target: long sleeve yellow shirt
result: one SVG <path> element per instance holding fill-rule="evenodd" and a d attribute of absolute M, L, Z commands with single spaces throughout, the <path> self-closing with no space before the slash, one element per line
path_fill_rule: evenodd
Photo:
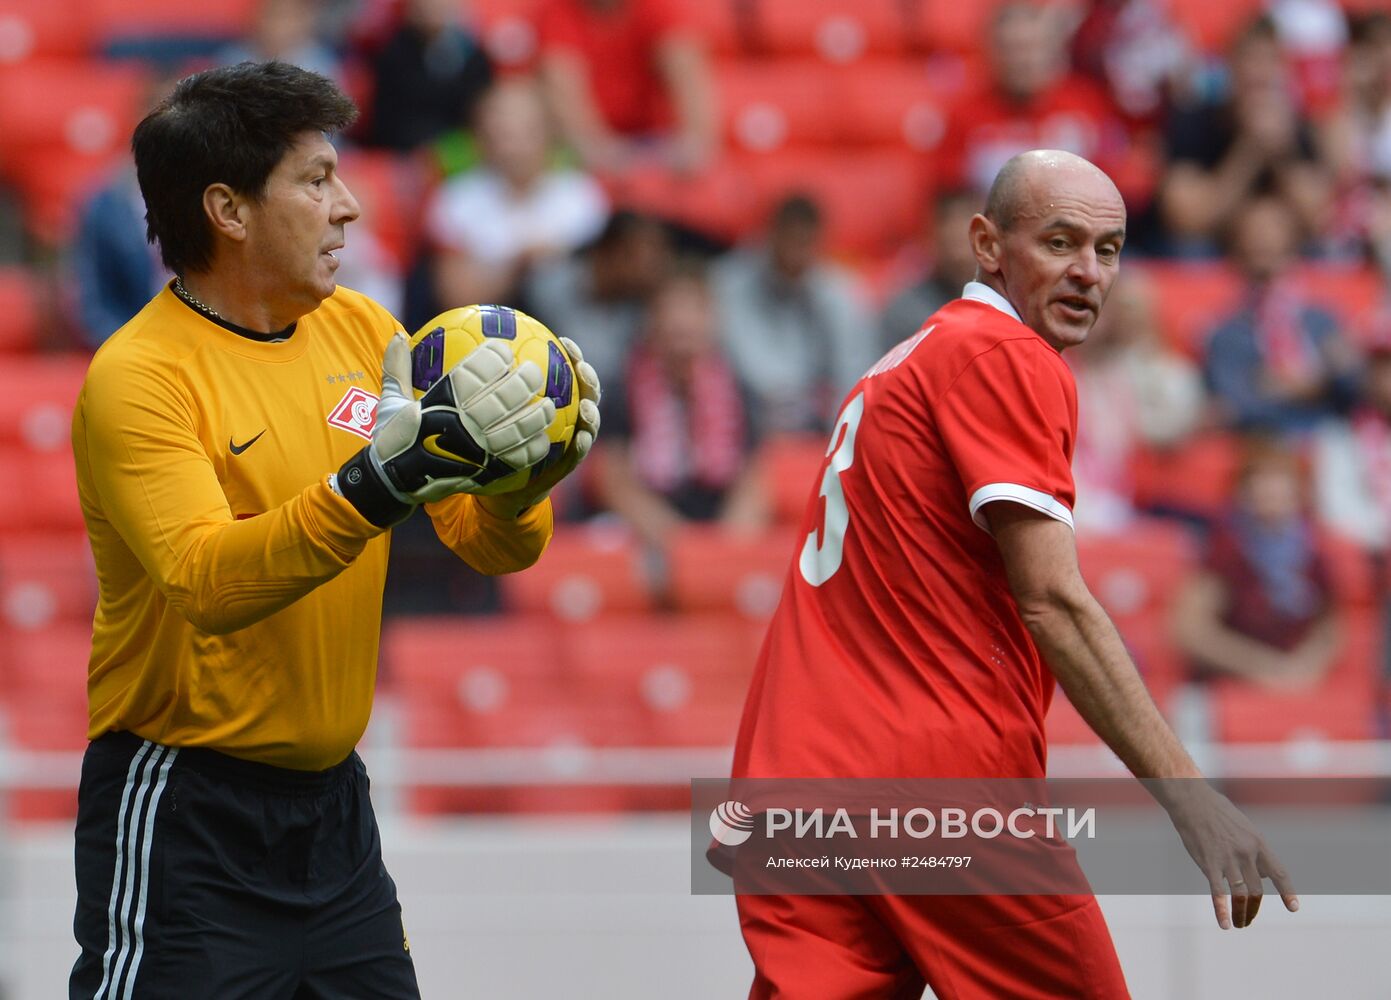
<path fill-rule="evenodd" d="M 89 668 L 90 738 L 118 729 L 167 745 L 210 747 L 233 756 L 306 771 L 328 768 L 348 756 L 368 723 L 375 682 L 388 538 L 328 486 L 328 475 L 366 443 L 385 344 L 398 325 L 387 311 L 358 293 L 342 288 L 297 323 L 289 339 L 266 343 L 239 335 L 192 310 L 166 288 L 100 349 L 92 361 L 74 413 L 73 437 L 79 492 L 100 585 Z M 484 573 L 510 572 L 533 564 L 548 543 L 553 526 L 549 503 L 538 505 L 513 522 L 493 518 L 469 496 L 458 495 L 428 508 L 438 534 L 459 556 Z"/>

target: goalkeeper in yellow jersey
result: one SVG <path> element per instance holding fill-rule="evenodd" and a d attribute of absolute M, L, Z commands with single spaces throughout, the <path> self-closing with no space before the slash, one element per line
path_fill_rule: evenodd
<path fill-rule="evenodd" d="M 77 404 L 72 430 L 79 490 L 100 584 L 89 671 L 90 745 L 83 762 L 76 837 L 78 959 L 70 977 L 70 997 L 292 1000 L 297 997 L 413 998 L 419 996 L 393 883 L 384 868 L 363 765 L 353 750 L 368 721 L 374 686 L 389 529 L 423 504 L 442 542 L 487 574 L 520 570 L 538 559 L 553 530 L 547 492 L 585 456 L 598 429 L 598 383 L 569 343 L 582 401 L 574 443 L 561 460 L 517 493 L 476 497 L 480 468 L 529 467 L 546 455 L 553 402 L 537 395 L 545 375 L 492 340 L 469 355 L 418 403 L 412 398 L 409 350 L 394 318 L 372 300 L 335 284 L 336 254 L 359 211 L 327 138 L 356 117 L 352 102 L 322 76 L 279 63 L 243 64 L 187 77 L 135 130 L 133 147 L 149 233 L 176 278 L 96 353 Z"/>

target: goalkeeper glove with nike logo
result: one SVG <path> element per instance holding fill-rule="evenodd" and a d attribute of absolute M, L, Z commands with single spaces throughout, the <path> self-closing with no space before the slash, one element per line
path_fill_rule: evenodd
<path fill-rule="evenodd" d="M 475 492 L 502 477 L 535 464 L 547 455 L 551 444 L 546 431 L 555 416 L 555 405 L 548 397 L 535 398 L 544 385 L 544 374 L 530 361 L 513 368 L 513 351 L 505 341 L 486 339 L 416 401 L 410 393 L 411 365 L 408 338 L 397 332 L 387 346 L 383 362 L 382 391 L 370 444 L 345 463 L 337 475 L 333 486 L 373 524 L 386 528 L 406 518 L 417 504 L 436 501 L 454 493 Z"/>

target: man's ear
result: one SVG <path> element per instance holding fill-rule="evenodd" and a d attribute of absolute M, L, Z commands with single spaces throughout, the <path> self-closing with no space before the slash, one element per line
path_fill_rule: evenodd
<path fill-rule="evenodd" d="M 978 213 L 971 220 L 969 227 L 969 239 L 978 265 L 984 273 L 995 274 L 1000 273 L 1002 256 L 1001 235 L 995 223 L 982 214 Z"/>
<path fill-rule="evenodd" d="M 236 241 L 245 240 L 246 230 L 242 211 L 244 199 L 226 184 L 216 183 L 206 187 L 203 196 L 203 209 L 213 228 L 214 233 Z"/>

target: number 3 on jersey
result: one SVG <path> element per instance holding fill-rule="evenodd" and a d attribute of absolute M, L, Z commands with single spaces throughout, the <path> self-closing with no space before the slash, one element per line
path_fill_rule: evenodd
<path fill-rule="evenodd" d="M 812 586 L 822 586 L 839 568 L 842 561 L 844 537 L 849 521 L 849 513 L 840 477 L 853 464 L 856 433 L 864 412 L 864 395 L 861 391 L 846 405 L 832 433 L 828 450 L 829 462 L 822 477 L 819 494 L 825 500 L 820 528 L 808 534 L 800 553 L 799 566 L 802 577 Z"/>

